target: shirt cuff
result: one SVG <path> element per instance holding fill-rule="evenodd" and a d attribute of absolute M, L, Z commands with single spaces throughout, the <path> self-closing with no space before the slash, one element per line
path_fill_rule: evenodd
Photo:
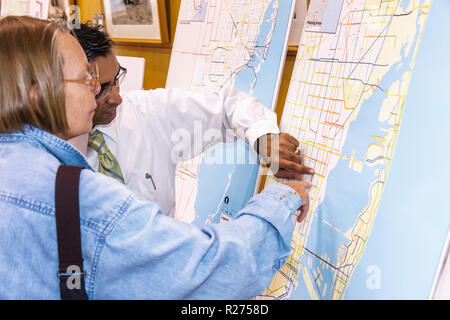
<path fill-rule="evenodd" d="M 269 120 L 261 120 L 254 124 L 251 129 L 248 129 L 246 133 L 246 137 L 250 146 L 256 151 L 256 146 L 255 144 L 257 139 L 266 134 L 277 134 L 281 133 L 277 125 L 273 121 Z"/>
<path fill-rule="evenodd" d="M 299 209 L 302 203 L 299 195 L 290 187 L 280 183 L 278 183 L 265 188 L 261 193 L 251 198 L 246 207 L 239 212 L 236 218 L 244 214 L 248 214 L 257 216 L 267 221 L 275 227 L 283 238 L 286 246 L 289 246 L 295 225 L 295 218 L 293 218 L 293 214 Z"/>

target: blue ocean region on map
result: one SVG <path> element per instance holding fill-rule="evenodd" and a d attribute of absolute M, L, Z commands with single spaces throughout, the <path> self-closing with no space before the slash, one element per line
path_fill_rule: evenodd
<path fill-rule="evenodd" d="M 233 143 L 219 144 L 206 152 L 201 164 L 198 177 L 198 194 L 208 194 L 208 196 L 198 196 L 195 203 L 195 207 L 198 217 L 193 223 L 201 227 L 206 222 L 219 223 L 222 214 L 230 218 L 234 217 L 237 212 L 243 208 L 249 199 L 253 196 L 259 168 L 257 153 L 247 144 L 240 141 Z M 234 84 L 235 87 L 256 97 L 268 108 L 273 108 L 274 96 L 278 88 L 275 88 L 282 63 L 285 42 L 292 5 L 292 1 L 286 1 L 272 0 L 267 7 L 256 41 L 251 59 L 246 67 L 237 74 Z M 237 163 L 216 165 L 206 164 L 218 154 L 235 155 L 236 159 L 244 154 L 245 160 Z"/>
<path fill-rule="evenodd" d="M 207 192 L 208 197 L 197 197 L 196 206 L 196 212 L 201 216 L 192 223 L 198 226 L 203 226 L 205 222 L 210 223 L 220 223 L 221 215 L 225 215 L 230 218 L 233 219 L 237 213 L 248 200 L 249 195 L 253 194 L 256 178 L 256 174 L 258 159 L 257 155 L 253 150 L 249 150 L 244 141 L 238 141 L 236 144 L 228 143 L 205 154 L 202 164 L 200 168 L 198 186 L 199 192 Z M 219 166 L 206 164 L 213 158 L 217 157 L 216 152 L 223 152 L 222 155 L 233 158 L 245 164 L 223 164 Z M 211 188 L 211 181 L 215 181 L 219 187 Z M 209 209 L 205 211 L 204 205 L 210 205 Z M 221 199 L 218 204 L 216 199 Z M 241 160 L 245 157 L 244 161 Z"/>
<path fill-rule="evenodd" d="M 398 144 L 390 173 L 379 209 L 380 214 L 375 224 L 365 252 L 352 278 L 352 283 L 347 290 L 346 299 L 425 299 L 429 298 L 441 251 L 450 228 L 450 217 L 447 209 L 442 206 L 448 197 L 446 185 L 450 177 L 450 169 L 445 163 L 442 167 L 437 159 L 450 159 L 450 149 L 441 147 L 440 141 L 448 141 L 450 137 L 447 122 L 450 117 L 450 110 L 444 93 L 450 78 L 448 74 L 443 75 L 440 70 L 449 70 L 450 64 L 447 60 L 443 61 L 441 53 L 450 51 L 450 42 L 441 37 L 442 30 L 450 30 L 450 1 L 433 0 L 416 60 L 406 100 Z M 378 269 L 381 279 L 378 287 L 369 288 L 371 271 Z M 435 169 L 412 175 L 418 165 Z M 402 1 L 401 6 L 404 12 L 408 7 L 408 1 Z M 416 152 L 418 147 L 422 155 L 415 159 L 411 158 Z M 389 76 L 393 77 L 397 74 L 393 70 L 386 80 L 390 82 Z M 398 64 L 391 69 L 398 69 Z"/>
<path fill-rule="evenodd" d="M 271 2 L 266 10 L 263 22 L 260 29 L 255 46 L 255 52 L 248 66 L 238 74 L 235 80 L 235 87 L 245 92 L 249 92 L 253 90 L 252 95 L 258 98 L 267 108 L 272 108 L 273 100 L 276 89 L 267 90 L 277 81 L 280 65 L 280 61 L 282 61 L 283 47 L 285 39 L 285 31 L 288 26 L 291 5 L 290 1 L 276 1 Z M 262 67 L 260 71 L 255 72 L 260 64 Z M 273 3 L 278 2 L 279 9 Z"/>
<path fill-rule="evenodd" d="M 328 290 L 321 290 L 317 286 L 318 294 L 323 299 L 331 299 L 333 295 L 332 287 L 334 282 L 340 278 L 344 281 L 350 281 L 352 274 L 347 274 L 346 270 L 354 270 L 345 266 L 339 266 L 339 256 L 341 244 L 349 241 L 343 233 L 351 229 L 369 201 L 369 194 L 360 192 L 363 190 L 369 190 L 374 179 L 374 175 L 377 169 L 386 170 L 386 164 L 383 160 L 370 167 L 363 166 L 362 172 L 357 172 L 349 167 L 349 158 L 364 163 L 366 159 L 366 150 L 374 136 L 383 137 L 387 130 L 392 130 L 396 126 L 386 123 L 381 127 L 378 118 L 380 110 L 389 88 L 409 70 L 413 53 L 411 49 L 406 57 L 404 47 L 402 53 L 402 60 L 389 67 L 389 71 L 377 85 L 379 89 L 368 99 L 362 105 L 357 120 L 352 122 L 342 152 L 347 158 L 341 158 L 335 168 L 330 172 L 327 187 L 327 197 L 317 209 L 317 219 L 313 220 L 305 254 L 301 257 L 301 263 L 312 279 L 317 279 L 315 283 L 327 284 Z M 298 290 L 294 291 L 290 299 L 304 299 L 311 297 L 305 286 L 299 286 Z M 347 298 L 363 298 L 364 294 L 360 291 L 354 292 L 350 286 L 346 295 Z M 376 261 L 377 251 L 364 253 L 369 260 Z M 417 28 L 412 47 L 416 47 L 419 37 L 420 28 Z M 335 33 L 330 29 L 323 27 L 331 24 L 322 24 L 321 31 Z M 402 225 L 402 221 L 395 221 L 396 217 L 395 215 L 391 217 L 393 224 Z M 312 254 L 312 252 L 321 253 L 321 258 Z M 323 21 L 327 21 L 324 14 Z M 348 74 L 350 80 L 352 75 Z M 378 183 L 385 183 L 383 180 Z M 334 2 L 329 0 L 329 4 Z M 326 225 L 322 221 L 327 221 Z"/>
<path fill-rule="evenodd" d="M 291 245 L 292 250 L 287 262 L 274 278 L 268 289 L 262 294 L 265 298 L 286 299 L 307 299 L 426 298 L 431 288 L 433 277 L 450 224 L 448 214 L 438 209 L 433 211 L 433 223 L 426 218 L 421 222 L 420 217 L 430 212 L 426 207 L 422 212 L 409 206 L 413 198 L 397 204 L 395 196 L 417 184 L 420 189 L 422 182 L 416 181 L 413 173 L 416 169 L 403 157 L 403 166 L 409 168 L 412 181 L 402 181 L 394 188 L 389 184 L 391 175 L 395 177 L 399 169 L 391 170 L 404 151 L 416 154 L 421 147 L 417 144 L 405 151 L 406 141 L 398 138 L 402 135 L 411 136 L 411 132 L 402 132 L 404 115 L 414 109 L 413 115 L 418 119 L 424 116 L 427 103 L 419 105 L 413 100 L 406 100 L 410 81 L 420 83 L 428 78 L 414 78 L 414 64 L 431 65 L 425 58 L 416 60 L 420 53 L 441 50 L 430 45 L 420 48 L 423 31 L 427 29 L 431 0 L 414 1 L 410 0 L 399 1 L 363 0 L 343 3 L 335 32 L 326 26 L 335 25 L 336 17 L 325 17 L 331 1 L 312 0 L 307 18 L 310 22 L 303 33 L 281 122 L 281 130 L 293 134 L 303 146 L 302 153 L 306 165 L 314 167 L 317 173 L 310 179 L 314 186 L 310 191 L 311 208 L 306 219 L 296 227 Z M 433 232 L 424 239 L 420 237 L 425 220 Z M 416 130 L 422 133 L 434 126 L 432 121 L 423 126 L 416 126 Z M 426 250 L 427 266 L 417 264 L 423 254 L 422 250 Z M 277 179 L 270 176 L 266 184 L 278 183 Z M 428 31 L 428 35 L 438 36 L 438 31 Z M 414 239 L 410 231 L 414 230 L 418 238 Z M 425 202 L 434 202 L 431 195 Z M 385 188 L 392 192 L 385 196 Z M 383 250 L 378 246 L 379 242 L 384 244 Z M 431 11 L 442 10 L 436 6 Z M 438 26 L 436 18 L 431 23 Z M 391 251 L 391 247 L 396 247 L 397 251 Z"/>

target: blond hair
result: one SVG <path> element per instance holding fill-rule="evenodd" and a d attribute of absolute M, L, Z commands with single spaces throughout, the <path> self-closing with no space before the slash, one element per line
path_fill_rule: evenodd
<path fill-rule="evenodd" d="M 58 32 L 68 33 L 63 27 L 47 21 L 25 16 L 8 16 L 0 20 L 0 133 L 8 133 L 21 130 L 27 125 L 36 127 L 54 134 L 67 131 L 68 127 L 65 108 L 63 65 L 63 60 L 58 43 Z"/>

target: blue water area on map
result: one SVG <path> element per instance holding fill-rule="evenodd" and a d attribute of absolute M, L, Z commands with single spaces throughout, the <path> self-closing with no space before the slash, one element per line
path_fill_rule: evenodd
<path fill-rule="evenodd" d="M 220 144 L 208 150 L 205 154 L 199 171 L 198 188 L 198 195 L 195 204 L 195 210 L 199 217 L 192 223 L 200 227 L 203 226 L 207 218 L 212 223 L 219 223 L 221 212 L 232 218 L 242 208 L 252 195 L 257 177 L 255 170 L 248 169 L 258 168 L 258 161 L 256 152 L 249 148 L 247 144 L 241 140 L 235 143 L 228 143 Z M 217 164 L 217 159 L 223 160 L 223 164 Z M 232 177 L 230 181 L 230 173 Z M 228 197 L 227 202 L 225 197 Z"/>
<path fill-rule="evenodd" d="M 248 145 L 240 141 L 234 144 L 220 144 L 207 151 L 200 167 L 198 181 L 198 194 L 195 204 L 195 209 L 198 217 L 193 223 L 200 226 L 208 219 L 213 222 L 219 222 L 221 212 L 232 218 L 248 201 L 253 195 L 258 172 L 257 155 Z M 277 79 L 282 65 L 283 53 L 290 13 L 293 5 L 292 0 L 287 1 L 272 0 L 267 9 L 257 39 L 258 53 L 245 69 L 236 76 L 235 87 L 249 94 L 251 84 L 255 79 L 254 68 L 262 63 L 260 71 L 257 75 L 258 79 L 252 95 L 258 98 L 266 106 L 272 109 L 272 102 L 276 89 Z M 247 154 L 247 164 L 207 164 L 206 160 L 222 150 L 227 153 L 238 154 Z M 273 21 L 272 16 L 275 12 L 273 5 L 274 1 L 279 1 L 279 6 L 276 18 L 275 28 L 266 58 L 264 62 L 264 45 L 272 28 Z M 228 177 L 232 173 L 231 181 Z M 227 204 L 223 201 L 227 197 Z M 229 188 L 225 189 L 229 182 Z"/>
<path fill-rule="evenodd" d="M 254 89 L 253 96 L 257 97 L 269 108 L 276 108 L 272 104 L 275 93 L 275 85 L 280 72 L 282 72 L 281 68 L 284 57 L 282 55 L 285 41 L 285 37 L 292 5 L 292 1 L 279 1 L 279 7 L 277 15 L 277 20 L 264 66 L 260 71 L 258 75 L 258 81 Z M 258 43 L 264 44 L 267 40 L 268 35 L 272 26 L 271 23 L 270 16 L 274 13 L 274 9 L 268 9 L 265 17 L 265 21 L 262 26 L 262 32 L 258 37 Z M 263 58 L 264 49 L 260 48 L 261 56 Z M 241 80 L 238 75 L 236 83 Z M 268 90 L 268 88 L 273 88 L 273 90 Z"/>
<path fill-rule="evenodd" d="M 345 298 L 352 299 L 426 299 L 429 295 L 447 233 L 450 227 L 450 217 L 448 205 L 448 181 L 450 181 L 450 150 L 447 146 L 450 139 L 448 124 L 450 117 L 450 109 L 446 94 L 450 80 L 450 74 L 441 70 L 450 70 L 450 63 L 445 53 L 450 51 L 450 43 L 442 31 L 450 29 L 450 1 L 433 1 L 414 68 L 405 106 L 398 144 L 372 233 L 365 252 L 353 277 Z M 380 269 L 380 288 L 369 290 L 366 284 L 370 273 L 368 268 L 375 265 Z"/>
<path fill-rule="evenodd" d="M 450 169 L 447 165 L 450 154 L 450 148 L 443 148 L 441 142 L 450 140 L 447 123 L 450 118 L 450 110 L 443 94 L 450 79 L 448 73 L 442 74 L 439 70 L 450 70 L 450 63 L 441 54 L 450 50 L 450 44 L 442 36 L 442 30 L 450 30 L 448 15 L 450 11 L 450 3 L 443 5 L 441 0 L 440 6 L 433 4 L 412 76 L 404 111 L 400 133 L 391 168 L 372 232 L 361 260 L 356 268 L 345 296 L 346 299 L 424 299 L 428 296 L 450 223 L 448 212 L 448 189 L 445 184 L 450 178 Z M 330 174 L 327 187 L 327 197 L 317 210 L 318 217 L 314 218 L 306 247 L 319 255 L 328 254 L 329 263 L 334 266 L 337 261 L 337 249 L 341 243 L 349 243 L 347 239 L 324 223 L 323 218 L 344 233 L 353 226 L 358 215 L 368 202 L 369 184 L 375 180 L 374 169 L 385 166 L 365 167 L 361 175 L 348 168 L 348 160 L 340 160 L 337 166 Z M 354 148 L 361 151 L 355 158 L 364 161 L 364 152 L 371 142 L 371 135 L 385 136 L 379 129 L 378 114 L 383 100 L 386 96 L 380 89 L 363 104 L 357 120 L 350 125 L 350 130 L 342 154 L 349 156 Z M 324 264 L 311 254 L 305 253 L 301 260 L 311 278 L 315 278 L 314 272 L 319 268 L 323 279 L 321 283 L 327 282 L 328 286 L 324 299 L 330 299 L 334 270 L 330 266 L 324 271 Z M 408 57 L 393 66 L 379 85 L 386 90 L 407 71 L 413 54 L 410 50 Z M 310 298 L 301 281 L 301 286 L 292 294 L 291 299 Z M 377 270 L 381 287 L 374 288 L 367 284 L 373 274 L 371 270 Z M 316 292 L 321 296 L 323 286 Z M 411 47 L 416 45 L 417 38 Z M 307 266 L 312 262 L 312 268 Z"/>
<path fill-rule="evenodd" d="M 401 1 L 399 5 L 402 10 L 406 10 L 408 7 L 410 3 L 410 0 L 405 0 Z"/>
<path fill-rule="evenodd" d="M 235 77 L 235 87 L 245 92 L 250 92 L 251 88 L 261 85 L 267 89 L 267 78 L 262 77 L 259 73 L 256 73 L 256 69 L 260 64 L 264 63 L 264 68 L 262 69 L 270 68 L 270 63 L 265 63 L 264 58 L 265 47 L 267 44 L 267 38 L 274 24 L 279 21 L 270 18 L 275 11 L 272 6 L 273 2 L 272 0 L 266 10 L 265 15 L 255 42 L 246 44 L 250 47 L 254 47 L 255 52 L 252 52 L 252 57 L 245 68 Z M 265 90 L 262 96 L 255 94 L 267 107 L 271 107 L 272 101 L 271 91 L 273 90 Z M 277 73 L 279 66 L 276 65 L 271 67 L 276 69 L 275 74 Z M 269 99 L 264 97 L 269 94 Z M 272 57 L 275 58 L 279 61 L 279 57 Z M 255 79 L 257 83 L 254 83 Z"/>
<path fill-rule="evenodd" d="M 333 266 L 338 265 L 338 249 L 342 243 L 350 242 L 343 234 L 353 227 L 357 218 L 369 201 L 368 191 L 371 183 L 375 180 L 374 169 L 382 167 L 378 165 L 373 167 L 364 166 L 361 174 L 349 168 L 349 161 L 341 159 L 331 172 L 327 183 L 325 200 L 316 210 L 317 215 L 314 219 L 306 247 L 316 253 L 326 253 L 328 262 Z M 349 157 L 353 150 L 359 150 L 355 158 L 363 163 L 365 159 L 365 151 L 371 142 L 374 135 L 381 136 L 386 134 L 380 130 L 380 124 L 377 119 L 383 101 L 386 97 L 385 93 L 379 90 L 364 102 L 357 118 L 350 126 L 346 142 L 341 153 Z M 324 297 L 329 300 L 335 271 L 330 265 L 324 265 L 321 261 L 311 256 L 312 260 L 312 271 L 319 267 L 323 278 L 322 283 L 327 282 L 328 290 Z M 398 71 L 391 67 L 391 72 L 401 73 L 405 70 Z M 340 232 L 335 231 L 330 225 L 336 227 Z M 347 276 L 340 271 L 343 278 Z M 328 267 L 324 271 L 322 267 Z"/>
<path fill-rule="evenodd" d="M 273 6 L 274 0 L 269 5 L 266 11 L 256 42 L 257 53 L 249 63 L 247 67 L 238 74 L 235 79 L 235 87 L 245 92 L 249 92 L 256 76 L 257 81 L 254 87 L 252 95 L 261 100 L 261 102 L 269 108 L 272 108 L 273 99 L 275 94 L 275 86 L 280 71 L 280 67 L 283 57 L 282 57 L 287 29 L 292 5 L 292 1 L 279 1 L 278 13 Z M 267 38 L 272 30 L 274 20 L 271 16 L 275 14 L 277 15 L 275 26 L 271 40 L 269 49 L 265 60 L 264 61 L 265 46 L 268 40 Z M 261 70 L 255 75 L 255 68 L 263 62 Z"/>
<path fill-rule="evenodd" d="M 313 262 L 310 272 L 319 267 L 323 278 L 322 283 L 327 282 L 328 290 L 323 298 L 327 299 L 331 298 L 331 291 L 335 270 L 330 265 L 335 266 L 338 264 L 338 250 L 342 243 L 349 243 L 349 241 L 343 234 L 350 230 L 355 224 L 358 217 L 369 202 L 369 189 L 375 178 L 374 171 L 379 168 L 385 169 L 385 164 L 371 167 L 364 165 L 361 174 L 349 168 L 349 160 L 340 159 L 337 165 L 330 173 L 327 183 L 325 200 L 316 210 L 317 215 L 314 219 L 306 247 L 316 253 L 326 253 L 329 265 L 326 265 L 316 258 L 309 256 Z M 346 141 L 342 149 L 342 155 L 350 158 L 353 152 L 356 160 L 364 163 L 366 150 L 373 141 L 372 136 L 386 136 L 385 132 L 381 130 L 381 125 L 377 119 L 383 102 L 387 94 L 379 89 L 368 99 L 364 102 L 355 121 L 351 123 Z M 404 59 L 402 64 L 398 63 L 393 65 L 383 79 L 380 86 L 388 89 L 395 80 L 401 79 L 409 65 L 409 59 Z M 340 270 L 340 276 L 344 278 L 349 276 Z M 384 129 L 393 127 L 385 123 Z M 329 226 L 334 226 L 339 232 Z M 382 41 L 381 37 L 376 41 Z M 347 75 L 351 79 L 351 74 Z"/>

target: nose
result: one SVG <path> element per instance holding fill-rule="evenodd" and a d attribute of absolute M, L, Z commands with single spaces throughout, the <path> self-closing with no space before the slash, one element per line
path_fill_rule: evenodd
<path fill-rule="evenodd" d="M 117 86 L 113 86 L 107 102 L 110 104 L 115 104 L 119 105 L 122 103 L 122 99 L 120 95 L 120 88 Z"/>

